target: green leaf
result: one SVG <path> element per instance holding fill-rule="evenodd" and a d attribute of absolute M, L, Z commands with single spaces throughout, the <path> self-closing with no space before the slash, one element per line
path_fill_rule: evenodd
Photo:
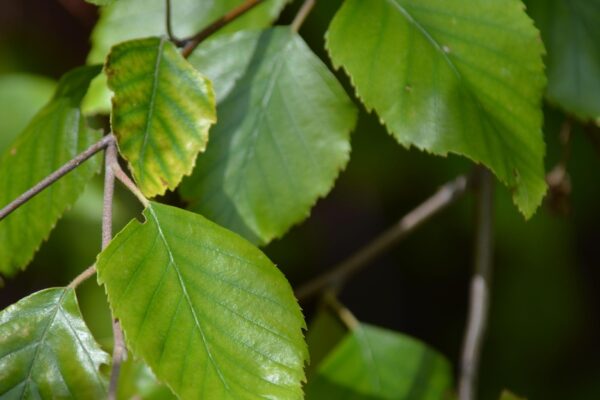
<path fill-rule="evenodd" d="M 600 125 L 600 24 L 600 0 L 525 0 L 529 13 L 534 19 L 541 33 L 548 52 L 546 60 L 548 79 L 547 97 L 552 102 L 584 119 L 595 118 Z"/>
<path fill-rule="evenodd" d="M 11 74 L 0 76 L 0 151 L 3 151 L 18 134 L 24 129 L 35 114 L 51 97 L 56 85 L 54 81 L 44 77 L 34 75 L 22 74 Z"/>
<path fill-rule="evenodd" d="M 149 400 L 173 400 L 178 399 L 167 386 L 158 381 L 148 366 L 140 360 L 130 356 L 122 365 L 119 380 L 117 395 L 117 399 L 122 400 L 138 399 Z"/>
<path fill-rule="evenodd" d="M 91 81 L 88 92 L 82 102 L 82 111 L 87 115 L 106 114 L 104 115 L 110 114 L 111 108 L 111 100 L 113 93 L 108 89 L 107 82 L 107 78 L 104 72 L 103 72 Z"/>
<path fill-rule="evenodd" d="M 165 9 L 165 0 L 121 0 L 100 10 L 100 18 L 91 35 L 92 48 L 87 61 L 93 63 L 102 63 L 112 46 L 123 41 L 133 39 L 151 36 L 166 36 Z M 243 3 L 243 0 L 178 0 L 172 2 L 172 23 L 175 35 L 181 38 L 188 37 L 199 31 L 235 7 Z M 217 33 L 230 32 L 247 28 L 257 28 L 266 26 L 276 19 L 282 9 L 289 0 L 265 0 L 264 2 Z M 86 100 L 86 110 L 92 112 L 108 112 L 110 108 L 108 89 L 101 78 L 93 82 L 90 95 Z"/>
<path fill-rule="evenodd" d="M 60 81 L 53 98 L 34 118 L 26 128 L 0 157 L 0 207 L 5 206 L 17 197 L 101 138 L 99 133 L 88 128 L 79 108 L 80 101 L 87 89 L 89 82 L 100 70 L 100 66 L 78 68 L 66 74 Z M 83 191 L 84 187 L 99 167 L 99 159 L 94 157 L 55 183 L 0 222 L 0 272 L 6 275 L 12 275 L 28 264 L 41 243 L 45 240 L 64 211 L 69 208 Z"/>
<path fill-rule="evenodd" d="M 335 347 L 345 336 L 347 332 L 346 328 L 337 316 L 330 312 L 330 307 L 321 305 L 317 311 L 315 316 L 309 324 L 306 339 L 309 350 L 311 363 L 307 368 L 306 374 L 309 381 L 321 362 Z"/>
<path fill-rule="evenodd" d="M 149 197 L 164 194 L 167 188 L 172 190 L 178 185 L 183 176 L 191 173 L 198 153 L 206 148 L 209 127 L 216 121 L 214 96 L 211 82 L 192 67 L 179 53 L 173 44 L 165 39 L 151 38 L 126 42 L 114 47 L 107 60 L 106 69 L 109 87 L 114 91 L 112 119 L 112 129 L 117 138 L 121 154 L 127 159 L 134 177 L 143 193 Z"/>
<path fill-rule="evenodd" d="M 190 207 L 218 223 L 241 234 L 255 243 L 265 244 L 286 232 L 290 227 L 306 218 L 317 199 L 329 192 L 340 170 L 344 168 L 349 158 L 350 146 L 349 137 L 356 121 L 356 110 L 341 86 L 327 68 L 310 50 L 300 37 L 286 26 L 260 32 L 242 32 L 214 40 L 199 49 L 190 60 L 198 69 L 209 71 L 209 77 L 214 79 L 218 99 L 218 122 L 211 134 L 213 138 L 207 152 L 199 157 L 193 175 L 182 184 L 181 193 L 192 202 Z"/>
<path fill-rule="evenodd" d="M 514 395 L 514 394 L 507 390 L 504 390 L 501 395 L 500 398 L 500 400 L 525 400 L 524 398 Z"/>
<path fill-rule="evenodd" d="M 361 324 L 340 343 L 321 364 L 317 374 L 307 387 L 307 399 L 348 400 L 346 399 L 383 400 L 438 400 L 450 393 L 452 386 L 452 374 L 450 365 L 446 359 L 417 340 L 401 334 L 365 324 Z"/>
<path fill-rule="evenodd" d="M 357 93 L 369 109 L 374 109 L 388 129 L 401 144 L 441 155 L 452 153 L 463 155 L 490 168 L 513 192 L 513 200 L 526 217 L 530 217 L 539 205 L 546 191 L 543 161 L 545 149 L 541 128 L 542 124 L 541 98 L 545 82 L 542 59 L 543 47 L 538 33 L 525 13 L 520 0 L 371 0 L 346 0 L 334 18 L 327 33 L 327 47 L 335 66 L 344 68 L 351 78 Z"/>
<path fill-rule="evenodd" d="M 151 202 L 144 212 L 147 221 L 143 224 L 132 220 L 99 257 L 97 265 L 99 281 L 105 285 L 113 313 L 121 322 L 128 343 L 133 352 L 145 360 L 159 379 L 165 382 L 180 398 L 225 399 L 275 398 L 284 399 L 302 399 L 301 382 L 304 378 L 303 367 L 308 354 L 302 333 L 303 317 L 289 285 L 281 272 L 256 248 L 241 238 L 198 215 L 184 210 Z"/>
<path fill-rule="evenodd" d="M 79 310 L 74 290 L 69 288 L 52 288 L 35 293 L 4 309 L 0 314 L 0 398 L 5 399 L 98 399 L 106 397 L 106 381 L 99 371 L 100 365 L 109 363 L 109 357 L 98 345 L 83 320 Z"/>

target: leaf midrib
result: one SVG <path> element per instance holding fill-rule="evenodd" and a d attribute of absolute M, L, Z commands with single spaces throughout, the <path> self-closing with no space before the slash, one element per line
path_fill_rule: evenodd
<path fill-rule="evenodd" d="M 435 39 L 425 28 L 424 26 L 419 23 L 405 7 L 400 4 L 395 0 L 384 0 L 394 8 L 398 10 L 398 12 L 404 16 L 406 20 L 418 30 L 427 40 L 440 54 L 444 59 L 458 79 L 462 82 L 463 78 L 461 73 L 445 51 L 444 51 L 442 47 Z"/>
<path fill-rule="evenodd" d="M 164 39 L 160 39 L 156 57 L 153 77 L 151 94 L 148 106 L 148 110 L 144 130 L 144 137 L 140 151 L 139 163 L 140 179 L 140 183 L 143 179 L 145 170 L 144 171 L 143 165 L 146 150 L 148 143 L 151 126 L 152 115 L 154 111 L 157 89 L 158 91 L 159 79 L 159 75 L 161 60 L 164 48 L 165 41 Z"/>
<path fill-rule="evenodd" d="M 36 349 L 33 357 L 31 362 L 29 366 L 29 371 L 27 376 L 24 382 L 26 383 L 22 392 L 21 393 L 20 400 L 24 399 L 29 387 L 28 382 L 31 381 L 32 374 L 35 363 L 40 351 L 41 343 L 45 342 L 47 334 L 51 325 L 53 324 L 60 309 L 63 299 L 66 294 L 67 290 L 63 290 L 63 292 L 58 300 L 56 304 L 56 308 L 50 318 L 48 323 L 44 329 L 41 337 L 36 344 Z"/>
<path fill-rule="evenodd" d="M 186 286 L 178 266 L 175 260 L 170 246 L 164 234 L 158 218 L 151 204 L 147 207 L 156 225 L 158 234 L 165 246 L 169 257 L 170 263 L 175 271 L 185 299 L 192 314 L 196 328 L 200 334 L 205 350 L 210 361 L 225 389 L 231 394 L 231 389 L 227 383 L 223 374 L 212 354 L 206 337 L 200 323 L 194 307 L 187 291 L 187 286 Z"/>
<path fill-rule="evenodd" d="M 105 383 L 100 376 L 98 368 L 97 368 L 92 356 L 88 348 L 84 344 L 81 339 L 80 336 L 75 328 L 72 324 L 68 316 L 63 307 L 60 307 L 59 312 L 62 312 L 64 319 L 65 317 L 66 324 L 71 330 L 73 335 L 77 340 L 77 342 L 84 351 L 90 363 L 94 368 L 94 375 L 101 388 L 106 392 L 106 387 Z"/>
<path fill-rule="evenodd" d="M 258 115 L 253 122 L 249 139 L 250 145 L 246 146 L 240 169 L 242 171 L 246 171 L 248 164 L 254 156 L 258 139 L 261 135 L 260 126 L 267 114 L 266 111 L 270 105 L 273 93 L 283 66 L 286 61 L 283 55 L 286 52 L 291 41 L 287 41 L 276 54 L 278 57 L 271 69 L 272 72 L 267 80 L 267 87 L 259 105 Z M 242 183 L 247 184 L 243 174 L 239 174 L 233 187 L 232 194 L 236 197 L 241 196 Z M 227 219 L 227 225 L 231 224 L 233 218 L 235 218 L 234 208 L 230 208 Z M 258 233 L 255 227 L 252 227 L 251 230 L 263 240 L 265 235 Z M 263 176 L 264 189 L 270 192 L 266 179 Z M 247 186 L 244 187 L 247 192 Z M 266 241 L 270 240 L 268 236 Z"/>
<path fill-rule="evenodd" d="M 363 327 L 359 325 L 354 332 L 358 340 L 359 344 L 359 349 L 366 362 L 371 366 L 368 369 L 368 371 L 373 372 L 368 374 L 372 383 L 374 383 L 377 389 L 377 390 L 381 390 L 382 385 L 377 366 L 372 346 L 371 346 L 368 335 L 366 331 Z"/>
<path fill-rule="evenodd" d="M 480 118 L 482 118 L 496 135 L 505 147 L 506 146 L 503 135 L 499 131 L 495 119 L 490 116 L 475 93 L 473 91 L 468 81 L 464 79 L 460 71 L 446 52 L 433 36 L 429 33 L 425 27 L 418 22 L 407 9 L 395 0 L 384 0 L 394 8 L 406 19 L 409 24 L 413 25 L 442 57 L 446 62 L 461 85 L 458 86 L 467 93 L 479 111 Z M 457 151 L 451 149 L 451 151 L 464 155 L 476 161 L 481 161 L 473 156 L 462 151 Z M 508 182 L 508 177 L 502 176 L 498 177 L 507 184 Z M 493 171 L 498 175 L 498 169 L 490 166 Z M 485 130 L 485 123 L 481 121 L 481 127 Z M 483 139 L 486 139 L 486 135 L 482 132 Z"/>

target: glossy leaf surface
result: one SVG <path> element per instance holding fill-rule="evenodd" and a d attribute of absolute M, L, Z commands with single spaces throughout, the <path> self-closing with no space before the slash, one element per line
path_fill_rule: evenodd
<path fill-rule="evenodd" d="M 179 397 L 189 399 L 256 399 L 261 398 L 302 399 L 301 382 L 304 378 L 303 367 L 308 354 L 302 333 L 303 318 L 289 285 L 281 272 L 256 248 L 241 238 L 198 215 L 184 210 L 151 202 L 144 212 L 146 223 L 133 221 L 124 228 L 100 256 L 97 264 L 100 282 L 105 285 L 114 315 L 120 319 L 128 343 L 133 352 L 145 360 L 159 379 L 167 383 Z"/>
<path fill-rule="evenodd" d="M 208 141 L 208 129 L 216 120 L 214 95 L 210 81 L 192 67 L 179 53 L 173 44 L 165 39 L 151 38 L 126 42 L 114 47 L 107 60 L 106 69 L 109 87 L 114 91 L 112 119 L 112 127 L 118 141 L 120 152 L 128 161 L 134 177 L 143 193 L 149 197 L 164 194 L 167 188 L 174 189 L 185 175 L 191 173 L 198 153 L 204 150 Z"/>
<path fill-rule="evenodd" d="M 112 46 L 127 40 L 152 36 L 166 36 L 165 11 L 165 0 L 120 0 L 109 6 L 101 8 L 100 17 L 92 33 L 92 48 L 87 61 L 93 63 L 102 63 Z M 175 35 L 181 38 L 193 35 L 232 9 L 242 4 L 244 0 L 178 0 L 172 2 L 172 23 Z M 276 18 L 288 0 L 267 0 L 217 33 L 230 32 L 241 29 L 267 26 Z M 110 108 L 110 95 L 106 86 L 105 79 L 99 79 L 93 82 L 90 95 L 86 104 L 86 110 L 97 112 L 108 112 Z"/>
<path fill-rule="evenodd" d="M 452 391 L 452 374 L 450 365 L 443 357 L 420 342 L 408 336 L 373 326 L 361 324 L 340 343 L 319 366 L 317 374 L 306 388 L 308 400 L 326 399 L 331 400 L 373 400 L 377 399 L 394 400 L 435 400 L 442 399 Z"/>
<path fill-rule="evenodd" d="M 526 217 L 531 216 L 539 205 L 546 191 L 543 161 L 545 149 L 541 128 L 542 122 L 541 99 L 545 83 L 542 59 L 543 47 L 538 33 L 519 0 L 477 0 L 466 2 L 462 0 L 346 0 L 332 22 L 327 33 L 327 47 L 335 66 L 344 68 L 351 78 L 358 95 L 369 109 L 374 109 L 390 132 L 401 144 L 441 155 L 452 153 L 463 155 L 490 168 L 513 193 L 513 200 Z"/>
<path fill-rule="evenodd" d="M 347 164 L 350 149 L 349 136 L 356 120 L 355 108 L 336 79 L 312 52 L 299 36 L 285 26 L 261 32 L 241 32 L 212 41 L 192 55 L 191 62 L 200 70 L 205 70 L 214 81 L 218 99 L 218 122 L 211 132 L 212 138 L 207 152 L 199 157 L 192 177 L 183 181 L 181 193 L 191 201 L 190 209 L 201 213 L 210 219 L 241 234 L 255 243 L 264 244 L 286 232 L 290 227 L 306 218 L 317 199 L 328 193 L 340 171 Z"/>
<path fill-rule="evenodd" d="M 57 84 L 50 79 L 40 76 L 25 74 L 9 74 L 7 75 L 0 75 L 0 152 L 4 150 L 17 135 L 25 128 L 32 118 L 51 98 Z"/>
<path fill-rule="evenodd" d="M 82 319 L 73 289 L 61 288 L 53 288 L 34 293 L 0 312 L 0 399 L 98 399 L 106 397 L 106 378 L 99 372 L 100 365 L 109 363 L 109 357 L 97 344 Z"/>
<path fill-rule="evenodd" d="M 548 79 L 547 95 L 550 100 L 565 109 L 585 119 L 594 118 L 600 123 L 600 0 L 525 0 L 529 13 L 534 19 L 541 32 L 548 53 L 546 58 Z"/>
<path fill-rule="evenodd" d="M 78 154 L 100 139 L 100 132 L 94 131 L 88 128 L 79 108 L 80 101 L 86 91 L 90 80 L 100 72 L 100 66 L 79 68 L 68 73 L 60 81 L 53 98 L 43 109 L 39 111 L 26 128 L 0 156 L 0 208 L 6 205 Z M 100 159 L 96 156 L 65 176 L 4 219 L 0 223 L 0 274 L 12 275 L 27 265 L 42 242 L 46 239 L 59 218 L 76 200 L 93 174 L 98 170 Z"/>

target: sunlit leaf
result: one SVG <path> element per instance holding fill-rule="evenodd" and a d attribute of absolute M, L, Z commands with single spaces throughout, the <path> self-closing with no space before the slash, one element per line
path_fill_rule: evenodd
<path fill-rule="evenodd" d="M 403 145 L 415 147 L 437 154 L 457 153 L 488 166 L 513 193 L 514 202 L 526 217 L 530 217 L 539 205 L 546 191 L 543 160 L 545 149 L 541 128 L 542 122 L 541 100 L 545 81 L 542 59 L 543 47 L 539 34 L 526 14 L 521 0 L 371 0 L 345 0 L 327 32 L 327 47 L 335 66 L 344 68 L 351 78 L 358 95 L 369 109 L 374 109 L 393 136 Z"/>
<path fill-rule="evenodd" d="M 100 66 L 79 68 L 68 73 L 60 81 L 53 98 L 36 116 L 0 157 L 0 207 L 5 206 L 17 197 L 95 142 L 100 139 L 100 132 L 94 131 L 88 128 L 79 108 L 80 101 L 87 89 L 89 82 L 100 70 Z M 27 265 L 42 242 L 46 239 L 59 218 L 76 200 L 93 174 L 98 170 L 100 158 L 94 157 L 58 181 L 0 222 L 0 273 L 11 275 Z"/>
<path fill-rule="evenodd" d="M 215 122 L 216 116 L 214 96 L 210 81 L 192 67 L 179 53 L 173 44 L 165 39 L 151 38 L 126 42 L 114 47 L 107 60 L 106 71 L 109 86 L 115 93 L 113 98 L 112 129 L 117 138 L 120 152 L 128 161 L 134 176 L 143 193 L 149 197 L 165 193 L 166 189 L 174 189 L 185 175 L 191 173 L 197 154 L 206 148 L 209 127 Z"/>
<path fill-rule="evenodd" d="M 0 151 L 3 151 L 18 134 L 24 129 L 35 114 L 51 97 L 56 85 L 52 80 L 41 76 L 22 74 L 10 74 L 0 76 Z"/>
<path fill-rule="evenodd" d="M 319 366 L 317 374 L 309 383 L 306 389 L 308 400 L 346 400 L 350 399 L 359 400 L 435 400 L 444 399 L 452 390 L 452 374 L 450 365 L 446 359 L 417 340 L 404 335 L 365 324 L 361 324 L 340 343 Z"/>
<path fill-rule="evenodd" d="M 261 398 L 302 399 L 301 383 L 307 352 L 302 333 L 303 318 L 289 285 L 280 271 L 256 248 L 238 236 L 191 212 L 151 202 L 144 212 L 146 223 L 133 221 L 124 228 L 100 256 L 97 264 L 100 282 L 105 286 L 114 315 L 120 319 L 129 347 L 146 361 L 158 378 L 167 383 L 180 398 L 217 399 L 240 399 Z"/>
<path fill-rule="evenodd" d="M 113 45 L 126 40 L 152 36 L 166 36 L 165 9 L 165 0 L 120 0 L 109 6 L 101 9 L 100 18 L 92 33 L 92 48 L 87 61 L 93 63 L 101 63 Z M 181 38 L 191 36 L 244 1 L 240 0 L 177 0 L 172 2 L 172 24 L 175 35 Z M 288 0 L 265 0 L 263 4 L 258 6 L 223 29 L 218 33 L 229 32 L 241 29 L 267 26 L 276 18 Z M 110 107 L 108 90 L 103 79 L 98 79 L 93 82 L 90 95 L 86 102 L 86 110 L 93 112 L 108 112 Z"/>
<path fill-rule="evenodd" d="M 567 110 L 585 119 L 594 118 L 600 121 L 600 0 L 525 0 L 528 10 L 541 31 L 548 54 L 546 60 L 547 64 L 548 84 L 547 95 L 550 100 Z"/>
<path fill-rule="evenodd" d="M 326 67 L 310 50 L 301 38 L 287 27 L 279 27 L 262 32 L 242 32 L 211 41 L 192 56 L 191 62 L 215 81 L 215 89 L 220 100 L 218 107 L 218 122 L 211 132 L 211 142 L 206 153 L 199 157 L 193 175 L 182 184 L 182 195 L 191 201 L 190 208 L 257 243 L 264 244 L 286 232 L 290 227 L 306 218 L 317 199 L 329 192 L 338 174 L 348 161 L 350 148 L 349 135 L 356 122 L 356 110 L 340 85 Z"/>
<path fill-rule="evenodd" d="M 98 399 L 106 397 L 106 381 L 99 371 L 99 365 L 109 363 L 109 357 L 97 344 L 82 319 L 73 289 L 61 288 L 53 288 L 34 293 L 0 312 L 0 399 Z"/>

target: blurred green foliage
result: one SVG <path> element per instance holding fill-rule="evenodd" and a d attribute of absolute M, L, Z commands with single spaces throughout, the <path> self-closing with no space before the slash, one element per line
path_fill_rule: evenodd
<path fill-rule="evenodd" d="M 53 80 L 40 76 L 29 74 L 16 73 L 0 75 L 0 107 L 2 118 L 0 118 L 0 152 L 4 150 L 9 145 L 13 138 L 23 130 L 38 110 L 49 100 L 52 95 L 56 85 Z"/>

